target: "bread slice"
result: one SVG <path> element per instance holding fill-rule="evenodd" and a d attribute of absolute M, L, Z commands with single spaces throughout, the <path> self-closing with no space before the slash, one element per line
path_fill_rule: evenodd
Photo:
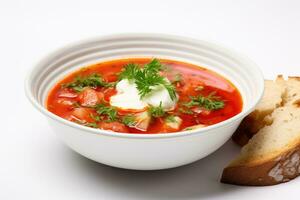
<path fill-rule="evenodd" d="M 283 99 L 285 105 L 292 105 L 299 104 L 300 102 L 300 77 L 288 77 L 288 78 L 287 82 L 282 76 L 278 76 L 276 80 L 276 84 L 280 85 L 284 87 L 285 87 L 287 92 L 284 94 Z"/>
<path fill-rule="evenodd" d="M 280 81 L 280 85 L 277 81 L 283 77 L 279 76 L 276 81 L 269 80 L 265 80 L 265 87 L 264 94 L 262 99 L 258 104 L 253 112 L 244 119 L 237 130 L 234 134 L 232 138 L 236 143 L 242 146 L 246 144 L 251 137 L 260 129 L 265 126 L 268 122 L 269 121 L 264 120 L 266 116 L 270 114 L 277 108 L 282 105 L 283 101 L 283 97 L 285 94 L 286 88 Z"/>
<path fill-rule="evenodd" d="M 283 88 L 282 99 L 279 107 L 273 100 L 269 100 L 270 104 L 269 106 L 266 97 L 270 91 L 266 88 L 264 99 L 261 101 L 267 103 L 266 107 L 272 108 L 272 106 L 276 105 L 271 114 L 268 114 L 263 117 L 264 124 L 257 131 L 249 141 L 242 149 L 240 154 L 223 170 L 221 182 L 242 185 L 272 185 L 288 181 L 300 175 L 300 79 L 296 77 L 290 77 L 286 82 L 280 75 L 275 82 L 275 84 Z M 256 120 L 261 120 L 261 118 L 254 118 L 253 122 L 244 125 L 251 127 L 252 123 L 256 126 Z M 260 108 L 260 111 L 264 109 L 266 108 Z M 273 85 L 271 88 L 274 89 Z"/>

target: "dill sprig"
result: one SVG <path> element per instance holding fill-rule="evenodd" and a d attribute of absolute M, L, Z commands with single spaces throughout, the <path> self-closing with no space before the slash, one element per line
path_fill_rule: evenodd
<path fill-rule="evenodd" d="M 125 124 L 125 125 L 131 127 L 129 126 L 133 126 L 137 123 L 134 116 L 132 115 L 125 115 L 122 119 L 122 123 Z"/>
<path fill-rule="evenodd" d="M 90 122 L 92 123 L 88 123 L 82 124 L 88 127 L 94 128 L 98 128 L 98 124 L 95 122 Z"/>
<path fill-rule="evenodd" d="M 99 115 L 106 116 L 109 122 L 116 121 L 118 120 L 118 113 L 116 109 L 117 108 L 115 108 L 111 106 L 106 105 L 102 103 L 100 104 L 98 104 L 94 107 L 96 111 Z"/>
<path fill-rule="evenodd" d="M 126 65 L 125 65 L 123 70 L 119 75 L 119 80 L 126 79 L 130 80 L 134 80 L 136 76 L 137 72 L 141 70 L 139 65 L 138 64 L 130 63 Z"/>
<path fill-rule="evenodd" d="M 90 87 L 94 88 L 99 87 L 113 87 L 114 85 L 114 83 L 109 83 L 104 81 L 104 80 L 99 74 L 93 73 L 93 74 L 86 76 L 77 76 L 73 82 L 67 83 L 62 85 L 62 87 L 71 88 L 75 91 L 77 92 L 81 92 L 85 87 Z"/>
<path fill-rule="evenodd" d="M 176 118 L 175 117 L 177 116 L 173 115 L 167 115 L 169 116 L 165 117 L 166 122 L 172 123 L 176 123 Z"/>
<path fill-rule="evenodd" d="M 133 64 L 133 63 L 125 65 L 124 70 L 120 73 L 119 77 L 120 81 L 122 79 L 126 79 L 134 81 L 137 86 L 138 91 L 141 98 L 145 97 L 148 94 L 153 90 L 154 86 L 163 85 L 167 90 L 171 99 L 174 100 L 176 99 L 176 94 L 175 87 L 164 77 L 159 74 L 159 72 L 163 69 L 163 65 L 156 59 L 152 59 L 149 63 L 145 64 L 143 68 L 137 64 Z"/>
<path fill-rule="evenodd" d="M 190 97 L 191 101 L 184 103 L 184 106 L 188 107 L 188 108 L 196 106 L 201 107 L 203 107 L 208 110 L 215 110 L 222 109 L 225 105 L 224 101 L 219 99 L 219 97 L 214 95 L 214 93 L 212 93 L 206 97 L 201 95 L 196 96 L 192 96 Z"/>
<path fill-rule="evenodd" d="M 164 111 L 162 106 L 162 102 L 161 101 L 158 107 L 150 106 L 149 110 L 148 111 L 152 117 L 157 118 L 165 116 L 166 112 Z"/>

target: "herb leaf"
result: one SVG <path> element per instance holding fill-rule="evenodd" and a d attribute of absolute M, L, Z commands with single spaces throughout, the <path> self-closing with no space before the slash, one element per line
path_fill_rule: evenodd
<path fill-rule="evenodd" d="M 173 115 L 169 115 L 165 118 L 166 122 L 172 123 L 176 122 L 175 116 Z"/>
<path fill-rule="evenodd" d="M 177 98 L 175 87 L 171 84 L 167 82 L 164 84 L 164 86 L 167 90 L 169 94 L 171 99 L 174 100 Z"/>
<path fill-rule="evenodd" d="M 120 73 L 119 77 L 120 81 L 122 79 L 126 79 L 133 80 L 137 86 L 137 88 L 139 92 L 140 97 L 142 98 L 148 94 L 152 91 L 154 86 L 161 85 L 163 85 L 167 90 L 171 99 L 174 100 L 176 99 L 176 92 L 174 86 L 164 77 L 159 74 L 159 72 L 163 69 L 163 65 L 156 59 L 152 59 L 149 63 L 145 64 L 143 68 L 136 64 L 129 64 L 125 65 L 124 70 Z"/>
<path fill-rule="evenodd" d="M 162 117 L 166 114 L 164 110 L 163 111 L 162 102 L 159 103 L 161 104 L 157 107 L 152 106 L 149 108 L 149 112 L 152 117 L 157 118 Z"/>
<path fill-rule="evenodd" d="M 134 80 L 138 71 L 140 71 L 140 69 L 139 65 L 132 63 L 128 63 L 130 64 L 125 65 L 124 69 L 119 75 L 119 80 L 126 79 L 130 80 Z"/>
<path fill-rule="evenodd" d="M 111 87 L 115 84 L 113 83 L 109 83 L 104 81 L 102 77 L 98 74 L 95 73 L 84 77 L 80 76 L 76 77 L 74 81 L 69 83 L 63 84 L 62 87 L 71 88 L 77 92 L 81 92 L 85 87 L 99 87 L 97 86 L 106 87 Z"/>
<path fill-rule="evenodd" d="M 94 122 L 99 122 L 101 119 L 102 118 L 98 115 L 96 115 L 90 114 L 90 117 L 94 120 L 96 121 Z"/>
<path fill-rule="evenodd" d="M 159 60 L 154 58 L 155 59 L 152 59 L 149 63 L 145 64 L 144 69 L 145 67 L 145 70 L 149 73 L 155 73 L 153 74 L 157 73 L 163 69 L 163 65 L 161 64 Z"/>
<path fill-rule="evenodd" d="M 219 97 L 215 96 L 214 93 L 212 93 L 206 97 L 202 96 L 203 95 L 195 96 L 190 97 L 191 99 L 192 100 L 184 104 L 184 106 L 188 107 L 188 108 L 196 106 L 201 107 L 203 107 L 208 110 L 215 110 L 222 109 L 225 105 L 224 101 L 220 100 Z"/>
<path fill-rule="evenodd" d="M 136 124 L 135 117 L 132 115 L 127 115 L 122 118 L 122 123 L 126 125 L 127 126 L 134 126 Z"/>
<path fill-rule="evenodd" d="M 95 106 L 96 112 L 100 115 L 108 116 L 107 117 L 109 122 L 115 121 L 118 120 L 118 115 L 117 111 L 114 107 L 105 105 L 106 104 L 98 104 Z"/>
<path fill-rule="evenodd" d="M 83 125 L 93 128 L 98 128 L 98 124 L 95 122 L 91 122 L 93 123 L 87 123 L 83 124 Z"/>

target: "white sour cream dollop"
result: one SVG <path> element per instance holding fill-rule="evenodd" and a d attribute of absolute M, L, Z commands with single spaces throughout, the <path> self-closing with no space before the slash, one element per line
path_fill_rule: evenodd
<path fill-rule="evenodd" d="M 132 109 L 139 110 L 143 109 L 149 105 L 157 107 L 161 104 L 162 104 L 162 108 L 166 111 L 173 110 L 175 107 L 177 100 L 177 98 L 174 100 L 171 99 L 167 90 L 163 85 L 158 85 L 153 87 L 151 92 L 141 99 L 139 95 L 139 91 L 137 90 L 136 85 L 133 81 L 129 81 L 128 79 L 124 79 L 119 82 L 118 82 L 116 86 L 117 94 L 111 97 L 110 100 L 110 104 L 121 109 Z"/>

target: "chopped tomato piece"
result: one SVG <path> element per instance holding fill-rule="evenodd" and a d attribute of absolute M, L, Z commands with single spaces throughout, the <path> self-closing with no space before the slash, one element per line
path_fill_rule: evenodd
<path fill-rule="evenodd" d="M 115 132 L 121 132 L 126 133 L 128 132 L 128 128 L 123 124 L 119 122 L 100 122 L 99 126 L 101 129 L 114 131 Z"/>
<path fill-rule="evenodd" d="M 86 88 L 80 93 L 79 97 L 79 101 L 82 106 L 86 106 L 88 107 L 95 106 L 98 102 L 99 104 L 99 100 L 98 93 L 94 90 L 90 88 Z"/>

